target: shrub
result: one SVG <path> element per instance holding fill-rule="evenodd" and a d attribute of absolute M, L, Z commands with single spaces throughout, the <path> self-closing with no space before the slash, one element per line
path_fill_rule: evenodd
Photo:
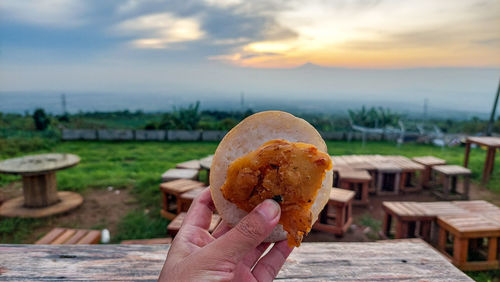
<path fill-rule="evenodd" d="M 50 120 L 43 109 L 39 108 L 37 109 L 36 109 L 33 115 L 33 119 L 35 124 L 35 128 L 41 131 L 46 130 L 50 123 Z"/>

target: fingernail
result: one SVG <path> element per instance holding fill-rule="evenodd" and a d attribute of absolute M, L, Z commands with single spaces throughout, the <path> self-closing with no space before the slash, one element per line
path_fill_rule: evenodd
<path fill-rule="evenodd" d="M 257 212 L 259 212 L 266 220 L 270 221 L 277 217 L 280 212 L 280 208 L 279 204 L 275 202 L 276 201 L 270 199 L 266 199 L 265 201 L 260 204 L 257 208 Z"/>

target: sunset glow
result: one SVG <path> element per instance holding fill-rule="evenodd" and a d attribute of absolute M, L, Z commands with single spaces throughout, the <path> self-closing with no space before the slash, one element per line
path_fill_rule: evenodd
<path fill-rule="evenodd" d="M 257 41 L 235 48 L 235 53 L 241 54 L 226 61 L 233 64 L 252 67 L 291 67 L 310 62 L 318 65 L 352 67 L 404 67 L 433 66 L 496 66 L 500 64 L 498 27 L 500 26 L 500 17 L 496 16 L 500 10 L 500 2 L 454 1 L 386 1 L 366 7 L 361 6 L 353 2 L 346 2 L 342 5 L 326 4 L 322 1 L 296 3 L 287 9 L 276 12 L 276 20 L 280 26 L 290 31 L 293 36 L 278 40 Z"/>

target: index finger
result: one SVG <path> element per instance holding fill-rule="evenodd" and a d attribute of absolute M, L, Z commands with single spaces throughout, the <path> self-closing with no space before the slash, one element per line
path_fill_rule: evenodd
<path fill-rule="evenodd" d="M 187 225 L 198 227 L 207 230 L 209 229 L 213 212 L 215 208 L 210 192 L 210 188 L 207 187 L 195 198 L 188 211 L 186 217 L 183 222 L 182 226 L 189 226 Z"/>

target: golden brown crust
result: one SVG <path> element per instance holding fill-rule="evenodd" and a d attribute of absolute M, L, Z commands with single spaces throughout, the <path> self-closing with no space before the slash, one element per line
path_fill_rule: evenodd
<path fill-rule="evenodd" d="M 223 219 L 229 224 L 233 226 L 237 224 L 247 213 L 237 207 L 222 196 L 221 188 L 225 181 L 228 167 L 231 162 L 240 157 L 256 149 L 261 145 L 266 142 L 273 139 L 284 139 L 291 142 L 301 142 L 314 145 L 320 150 L 327 153 L 327 148 L 325 142 L 313 126 L 304 120 L 287 113 L 279 111 L 267 111 L 255 114 L 242 121 L 225 136 L 219 145 L 214 156 L 210 173 L 210 184 L 212 196 L 217 210 Z M 315 222 L 320 212 L 326 204 L 328 200 L 333 178 L 332 172 L 328 171 L 311 209 L 313 217 L 313 222 Z M 265 241 L 272 242 L 286 239 L 286 233 L 280 224 Z"/>

